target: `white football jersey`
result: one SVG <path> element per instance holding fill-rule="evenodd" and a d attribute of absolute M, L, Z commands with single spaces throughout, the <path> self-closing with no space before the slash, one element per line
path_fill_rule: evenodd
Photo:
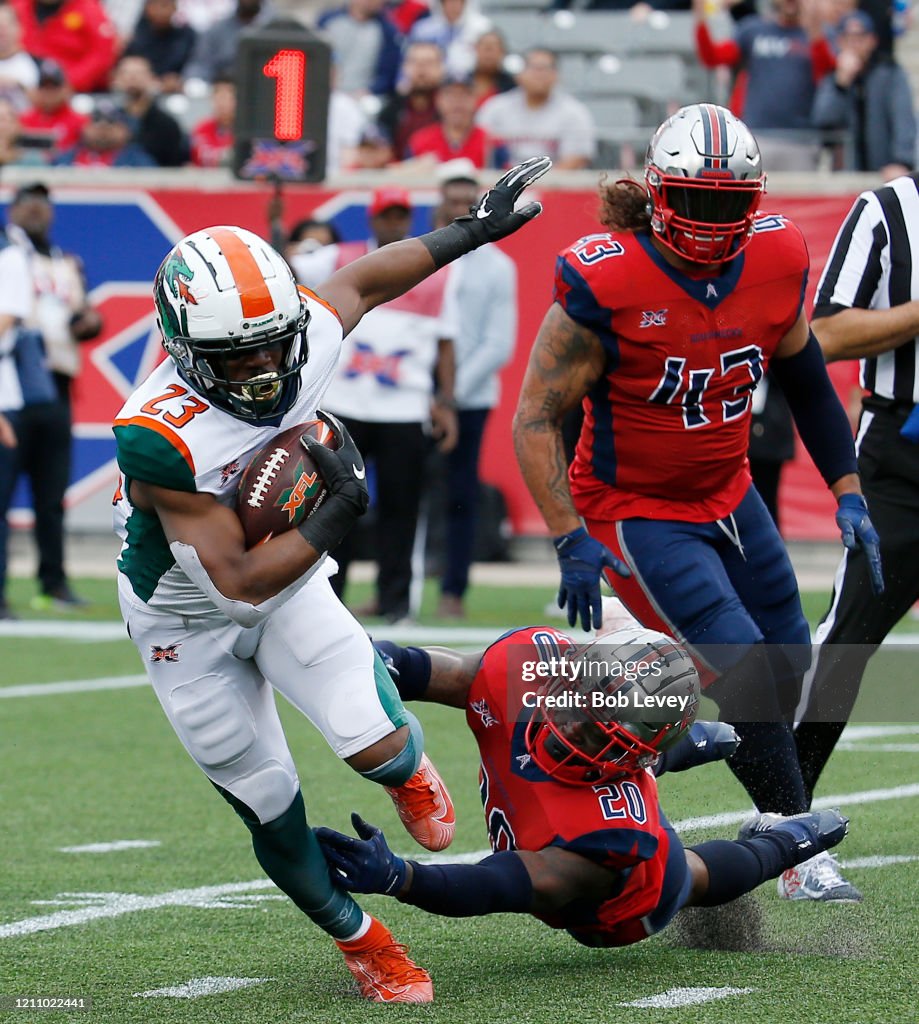
<path fill-rule="evenodd" d="M 182 616 L 219 615 L 215 606 L 176 564 L 157 515 L 134 507 L 129 498 L 129 482 L 135 479 L 173 490 L 211 493 L 227 507 L 234 503 L 239 477 L 253 454 L 280 431 L 316 417 L 318 406 L 335 372 L 342 345 L 342 327 L 335 311 L 311 293 L 305 292 L 311 317 L 307 334 L 309 357 L 301 372 L 301 387 L 293 406 L 276 426 L 245 421 L 212 404 L 183 379 L 172 359 L 165 360 L 128 399 L 114 422 L 120 477 L 113 503 L 115 529 L 123 543 L 119 557 L 120 587 L 128 583 L 135 596 L 152 607 L 162 607 Z"/>

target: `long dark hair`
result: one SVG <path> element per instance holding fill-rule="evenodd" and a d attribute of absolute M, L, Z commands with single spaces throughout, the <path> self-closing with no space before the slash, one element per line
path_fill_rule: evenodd
<path fill-rule="evenodd" d="M 649 195 L 640 182 L 630 178 L 619 179 L 609 185 L 605 176 L 600 183 L 600 198 L 601 204 L 599 218 L 602 224 L 612 231 L 629 231 L 646 230 L 650 229 Z"/>

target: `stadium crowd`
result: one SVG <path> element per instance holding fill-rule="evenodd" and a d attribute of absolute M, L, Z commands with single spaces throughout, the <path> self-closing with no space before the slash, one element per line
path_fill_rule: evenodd
<path fill-rule="evenodd" d="M 462 156 L 481 168 L 507 167 L 538 152 L 550 155 L 558 168 L 627 166 L 646 131 L 688 99 L 723 101 L 756 132 L 769 170 L 811 170 L 822 161 L 833 169 L 877 170 L 887 180 L 915 164 L 916 132 L 910 78 L 894 58 L 894 41 L 909 12 L 872 0 L 772 0 L 758 9 L 750 0 L 657 0 L 635 4 L 598 0 L 569 11 L 567 3 L 506 6 L 499 0 L 350 0 L 344 5 L 256 0 L 131 0 L 10 0 L 0 5 L 0 164 L 103 166 L 222 166 L 232 157 L 237 49 L 241 32 L 291 17 L 316 30 L 333 50 L 333 86 L 329 112 L 333 136 L 327 171 L 430 165 Z M 656 32 L 673 44 L 649 43 Z"/>

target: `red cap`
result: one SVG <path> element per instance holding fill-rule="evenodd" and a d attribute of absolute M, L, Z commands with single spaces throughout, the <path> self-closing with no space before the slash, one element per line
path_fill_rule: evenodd
<path fill-rule="evenodd" d="M 409 191 L 399 187 L 386 187 L 375 190 L 368 211 L 369 216 L 374 217 L 391 208 L 397 207 L 409 210 L 413 209 Z"/>

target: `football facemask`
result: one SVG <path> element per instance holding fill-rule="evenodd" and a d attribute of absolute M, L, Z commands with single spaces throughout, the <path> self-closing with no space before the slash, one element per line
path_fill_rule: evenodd
<path fill-rule="evenodd" d="M 300 388 L 300 373 L 308 358 L 307 329 L 311 315 L 284 259 L 257 235 L 236 227 L 219 226 L 192 233 L 176 245 L 160 266 L 154 282 L 154 298 L 164 347 L 189 385 L 218 407 L 239 418 L 254 422 L 281 416 L 292 407 Z M 281 354 L 274 365 L 247 374 L 240 361 L 267 347 Z"/>
<path fill-rule="evenodd" d="M 681 109 L 660 126 L 650 142 L 645 163 L 645 183 L 649 192 L 652 230 L 662 243 L 684 259 L 701 264 L 717 264 L 733 258 L 749 243 L 753 230 L 753 223 L 765 189 L 765 177 L 758 147 L 752 135 L 743 123 L 724 108 L 711 104 L 696 104 Z"/>
<path fill-rule="evenodd" d="M 525 746 L 537 767 L 557 781 L 573 785 L 597 785 L 652 766 L 661 752 L 677 741 L 694 722 L 700 695 L 699 676 L 689 656 L 675 641 L 665 635 L 635 626 L 606 635 L 571 654 L 568 663 L 579 663 L 579 671 L 567 671 L 548 681 L 541 694 L 554 699 L 539 703 L 525 729 Z"/>

